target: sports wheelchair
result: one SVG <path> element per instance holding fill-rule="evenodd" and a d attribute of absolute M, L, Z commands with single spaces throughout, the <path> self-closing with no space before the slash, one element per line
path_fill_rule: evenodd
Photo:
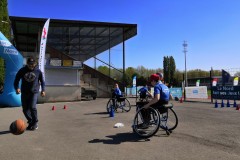
<path fill-rule="evenodd" d="M 123 111 L 121 112 L 129 112 L 131 110 L 131 106 L 129 100 L 125 97 L 120 97 L 116 98 L 110 98 L 108 102 L 107 103 L 106 109 L 109 114 L 111 110 L 111 105 L 113 108 L 114 112 L 115 112 L 119 109 Z"/>
<path fill-rule="evenodd" d="M 169 103 L 170 104 L 165 104 L 161 106 L 160 110 L 150 107 L 147 109 L 142 108 L 142 107 L 149 102 L 137 102 L 136 105 L 136 113 L 134 118 L 132 127 L 134 132 L 139 135 L 139 136 L 144 138 L 148 138 L 154 135 L 158 132 L 159 128 L 165 130 L 167 135 L 170 135 L 175 128 L 177 127 L 178 123 L 178 119 L 177 115 L 173 109 L 173 104 Z M 161 111 L 162 108 L 163 111 Z"/>

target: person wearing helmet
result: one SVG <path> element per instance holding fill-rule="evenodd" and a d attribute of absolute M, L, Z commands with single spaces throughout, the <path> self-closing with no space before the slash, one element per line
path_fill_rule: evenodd
<path fill-rule="evenodd" d="M 112 103 L 114 107 L 116 107 L 115 104 L 115 100 L 116 98 L 119 102 L 121 96 L 122 98 L 123 96 L 118 84 L 117 83 L 114 85 L 114 89 L 112 93 Z"/>
<path fill-rule="evenodd" d="M 164 112 L 164 109 L 162 107 L 163 104 L 168 104 L 168 103 L 170 99 L 170 92 L 168 87 L 164 84 L 159 81 L 160 79 L 159 75 L 157 74 L 152 74 L 150 77 L 151 85 L 154 86 L 154 93 L 153 98 L 150 102 L 143 107 L 146 109 L 151 106 L 152 107 L 156 108 L 161 112 L 159 113 Z"/>
<path fill-rule="evenodd" d="M 159 72 L 155 73 L 158 75 L 159 75 L 159 83 L 163 83 L 163 77 L 164 79 L 163 73 Z M 168 88 L 172 88 L 172 85 L 170 84 L 169 83 Z M 171 93 L 170 94 L 170 99 L 173 99 L 173 97 Z"/>
<path fill-rule="evenodd" d="M 120 89 L 118 84 L 116 83 L 114 87 L 114 90 L 112 94 L 112 97 L 117 98 L 122 97 L 122 93 Z"/>
<path fill-rule="evenodd" d="M 138 92 L 140 96 L 140 101 L 143 101 L 144 99 L 147 100 L 147 97 L 152 97 L 151 93 L 149 91 L 147 84 L 146 85 L 138 90 Z"/>
<path fill-rule="evenodd" d="M 159 72 L 155 73 L 159 76 L 159 82 L 162 83 L 163 79 L 163 73 Z"/>
<path fill-rule="evenodd" d="M 158 74 L 152 74 L 150 77 L 150 81 L 152 86 L 154 86 L 154 90 L 153 99 L 143 106 L 144 109 L 146 109 L 146 110 L 142 110 L 142 114 L 144 121 L 139 127 L 140 127 L 143 129 L 148 128 L 150 119 L 149 118 L 149 113 L 147 109 L 150 107 L 156 108 L 161 114 L 166 112 L 168 110 L 162 106 L 164 105 L 162 104 L 168 104 L 170 97 L 170 92 L 167 86 L 164 84 L 160 82 L 160 78 Z"/>

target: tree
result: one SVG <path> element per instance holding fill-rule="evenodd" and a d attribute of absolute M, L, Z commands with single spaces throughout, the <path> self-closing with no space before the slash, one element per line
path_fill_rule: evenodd
<path fill-rule="evenodd" d="M 8 13 L 7 4 L 8 6 L 7 0 L 1 0 L 0 3 L 0 30 L 4 35 L 6 38 L 10 39 L 10 22 Z"/>
<path fill-rule="evenodd" d="M 213 70 L 212 75 L 213 76 L 221 76 L 222 75 L 222 71 L 220 70 Z"/>
<path fill-rule="evenodd" d="M 132 80 L 134 76 L 137 76 L 135 69 L 132 67 L 128 67 L 125 72 L 126 78 L 126 85 L 128 86 L 132 86 Z"/>
<path fill-rule="evenodd" d="M 106 66 L 99 66 L 97 69 L 98 71 L 106 75 L 109 75 L 109 68 Z M 110 72 L 111 72 L 111 71 L 110 70 Z"/>
<path fill-rule="evenodd" d="M 236 77 L 240 77 L 240 72 L 237 72 L 233 75 Z"/>
<path fill-rule="evenodd" d="M 176 70 L 175 72 L 173 86 L 181 86 L 182 84 L 181 83 L 183 80 L 183 71 Z"/>
<path fill-rule="evenodd" d="M 0 3 L 0 31 L 4 34 L 6 38 L 10 39 L 10 23 L 7 7 L 7 0 L 1 0 Z M 4 83 L 5 71 L 4 65 L 4 61 L 0 56 L 0 85 Z"/>
<path fill-rule="evenodd" d="M 123 73 L 115 70 L 112 70 L 113 74 L 112 72 L 111 77 L 112 78 L 117 81 L 122 81 L 123 75 Z"/>
<path fill-rule="evenodd" d="M 148 83 L 148 79 L 146 77 L 140 76 L 141 77 L 137 77 L 137 86 L 144 86 Z"/>
<path fill-rule="evenodd" d="M 168 55 L 166 58 L 164 55 L 163 62 L 163 68 L 164 72 L 163 70 L 164 77 L 164 81 L 166 82 L 169 82 L 169 60 Z"/>
<path fill-rule="evenodd" d="M 134 68 L 132 67 L 128 67 L 125 72 L 126 76 L 130 78 L 130 77 L 134 77 L 133 76 L 136 72 Z"/>
<path fill-rule="evenodd" d="M 169 79 L 170 77 L 169 82 L 172 84 L 174 80 L 174 77 L 176 69 L 175 61 L 173 57 L 171 56 L 170 55 L 169 62 L 169 75 L 170 73 L 169 77 Z"/>
<path fill-rule="evenodd" d="M 165 57 L 164 55 L 163 62 L 164 77 L 164 81 L 167 83 L 173 83 L 174 79 L 174 76 L 176 68 L 175 61 L 173 57 L 172 56 L 168 57 L 169 56 Z"/>

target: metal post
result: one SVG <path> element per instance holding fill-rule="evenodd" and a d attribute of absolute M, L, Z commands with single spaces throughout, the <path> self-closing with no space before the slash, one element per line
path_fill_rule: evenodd
<path fill-rule="evenodd" d="M 109 74 L 108 72 L 109 76 L 110 78 L 111 76 L 111 67 L 110 69 L 111 61 L 111 52 L 109 47 L 109 67 L 108 65 L 109 69 Z M 110 48 L 110 45 L 109 46 Z"/>
<path fill-rule="evenodd" d="M 186 100 L 186 91 L 185 90 L 186 84 L 184 82 L 184 88 L 183 89 L 184 93 L 183 97 L 184 95 L 184 100 Z M 185 79 L 185 74 L 183 72 L 183 79 Z"/>
<path fill-rule="evenodd" d="M 97 70 L 96 57 L 96 26 L 94 31 L 95 31 L 94 35 L 95 33 L 94 38 L 94 44 L 95 42 L 94 47 L 94 56 L 95 54 L 94 59 L 94 69 Z"/>
<path fill-rule="evenodd" d="M 187 76 L 187 64 L 186 66 L 187 62 L 186 59 L 187 47 L 187 43 L 185 40 L 183 44 L 184 50 L 183 50 L 185 57 L 185 87 L 189 86 L 188 85 Z"/>
<path fill-rule="evenodd" d="M 211 103 L 213 103 L 213 93 L 212 86 L 213 88 L 212 83 L 212 79 L 213 73 L 213 69 L 211 67 L 210 74 L 210 82 L 211 96 Z"/>
<path fill-rule="evenodd" d="M 125 36 L 124 27 L 123 29 L 123 34 L 122 32 L 123 40 L 123 80 L 124 82 L 123 83 L 125 89 L 126 83 L 125 77 L 126 79 L 125 74 Z"/>

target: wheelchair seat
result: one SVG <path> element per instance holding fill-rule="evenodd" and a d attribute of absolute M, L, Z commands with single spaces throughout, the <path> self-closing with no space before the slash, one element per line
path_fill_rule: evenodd
<path fill-rule="evenodd" d="M 117 100 L 118 102 L 122 102 L 125 101 L 126 98 L 124 97 L 118 97 Z"/>
<path fill-rule="evenodd" d="M 148 101 L 139 101 L 135 103 L 137 104 L 135 105 L 139 106 L 143 106 L 149 103 Z"/>

